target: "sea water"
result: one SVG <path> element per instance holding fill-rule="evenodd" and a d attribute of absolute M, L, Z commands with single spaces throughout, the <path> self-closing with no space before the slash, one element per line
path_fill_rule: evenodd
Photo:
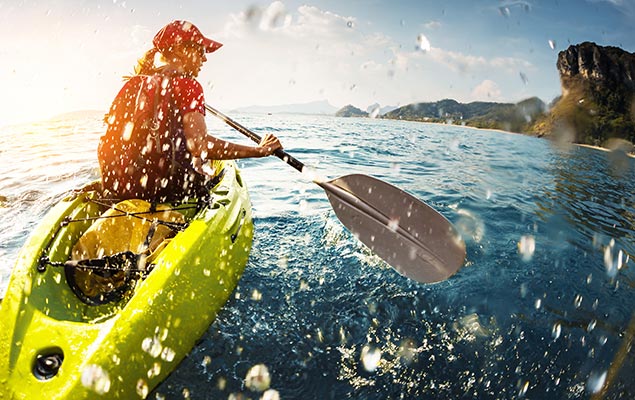
<path fill-rule="evenodd" d="M 190 356 L 148 398 L 205 399 L 230 398 L 335 399 L 440 398 L 593 398 L 632 399 L 635 395 L 635 359 L 632 347 L 635 324 L 635 275 L 631 258 L 635 253 L 635 164 L 623 154 L 566 145 L 532 137 L 452 126 L 377 119 L 347 119 L 323 116 L 233 114 L 233 118 L 261 135 L 270 132 L 279 136 L 287 151 L 312 168 L 302 175 L 275 158 L 239 161 L 253 204 L 256 231 L 252 256 L 236 291 Z M 336 177 L 352 173 L 369 174 L 402 188 L 437 209 L 457 227 L 467 244 L 466 264 L 455 276 L 434 285 L 419 284 L 401 276 L 365 248 L 338 222 L 322 190 L 311 182 L 311 176 Z M 104 128 L 98 115 L 0 128 L 0 293 L 4 293 L 17 254 L 26 237 L 50 207 L 71 190 L 97 178 L 96 145 Z M 245 138 L 209 118 L 210 132 L 246 144 Z M 269 392 L 258 392 L 247 378 L 256 370 L 267 372 Z"/>

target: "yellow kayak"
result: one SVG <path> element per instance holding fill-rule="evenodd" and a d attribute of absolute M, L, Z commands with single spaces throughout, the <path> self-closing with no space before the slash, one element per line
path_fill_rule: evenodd
<path fill-rule="evenodd" d="M 208 328 L 235 288 L 248 260 L 253 234 L 251 206 L 247 190 L 234 163 L 225 162 L 217 164 L 218 180 L 205 199 L 194 199 L 176 204 L 152 204 L 139 200 L 119 202 L 102 199 L 99 184 L 91 185 L 65 198 L 50 210 L 21 249 L 5 297 L 0 305 L 0 399 L 88 399 L 103 398 L 120 399 L 143 398 L 174 370 Z"/>

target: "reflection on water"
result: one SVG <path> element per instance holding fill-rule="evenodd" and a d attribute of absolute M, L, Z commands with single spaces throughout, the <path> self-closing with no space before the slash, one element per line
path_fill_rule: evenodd
<path fill-rule="evenodd" d="M 263 395 L 253 384 L 255 371 L 268 371 L 269 395 L 284 398 L 482 398 L 587 398 L 630 399 L 635 397 L 634 333 L 635 285 L 632 268 L 635 177 L 633 160 L 586 148 L 552 148 L 547 141 L 518 135 L 398 121 L 301 116 L 238 115 L 235 119 L 261 133 L 272 131 L 280 136 L 288 151 L 322 175 L 333 177 L 354 172 L 372 175 L 399 186 L 429 203 L 457 225 L 467 243 L 468 257 L 465 267 L 448 281 L 426 286 L 404 279 L 357 242 L 337 221 L 321 189 L 276 159 L 241 161 L 244 179 L 249 186 L 254 207 L 256 234 L 251 260 L 236 292 L 192 353 L 149 398 L 227 398 L 232 395 L 259 398 Z M 4 291 L 17 251 L 41 216 L 64 192 L 97 178 L 95 150 L 102 123 L 97 118 L 47 123 L 0 132 L 0 257 L 0 288 Z M 240 140 L 227 127 L 210 122 L 210 129 L 224 137 Z"/>

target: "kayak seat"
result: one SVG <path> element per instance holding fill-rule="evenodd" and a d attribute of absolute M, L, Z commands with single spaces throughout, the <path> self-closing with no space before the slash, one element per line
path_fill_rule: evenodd
<path fill-rule="evenodd" d="M 103 304 L 120 299 L 134 284 L 154 258 L 174 235 L 176 231 L 161 223 L 182 224 L 186 221 L 184 215 L 166 205 L 158 205 L 155 210 L 151 210 L 151 204 L 145 200 L 133 199 L 120 202 L 103 213 L 80 238 L 72 249 L 70 261 L 92 260 L 125 253 L 139 255 L 140 262 L 132 266 L 122 258 L 122 264 L 115 268 L 102 269 L 93 267 L 69 266 L 65 268 L 67 282 L 75 294 L 84 302 L 91 305 Z"/>

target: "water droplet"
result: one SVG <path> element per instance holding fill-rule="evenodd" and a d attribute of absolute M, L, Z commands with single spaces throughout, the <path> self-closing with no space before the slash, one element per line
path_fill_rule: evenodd
<path fill-rule="evenodd" d="M 393 232 L 395 232 L 398 230 L 399 226 L 399 218 L 394 218 L 396 219 L 391 219 L 388 223 L 387 227 Z"/>
<path fill-rule="evenodd" d="M 378 366 L 381 359 L 381 350 L 371 347 L 367 345 L 363 347 L 361 354 L 361 360 L 364 368 L 369 372 L 374 372 Z"/>
<path fill-rule="evenodd" d="M 587 331 L 590 332 L 595 328 L 597 322 L 595 319 L 590 321 L 587 327 Z"/>
<path fill-rule="evenodd" d="M 522 283 L 520 287 L 520 294 L 522 298 L 525 298 L 527 294 L 528 290 L 527 285 L 526 283 Z"/>
<path fill-rule="evenodd" d="M 620 250 L 615 258 L 613 257 L 613 253 L 615 242 L 612 238 L 610 245 L 605 247 L 604 256 L 604 263 L 606 268 L 607 274 L 610 278 L 615 278 L 618 272 L 623 266 L 623 254 L 621 250 Z"/>
<path fill-rule="evenodd" d="M 139 396 L 143 399 L 145 399 L 149 393 L 149 389 L 147 384 L 143 379 L 139 379 L 136 386 L 136 391 Z"/>
<path fill-rule="evenodd" d="M 431 45 L 427 37 L 423 34 L 419 34 L 417 37 L 416 45 L 416 49 L 421 51 L 424 52 L 429 52 L 431 49 Z"/>
<path fill-rule="evenodd" d="M 111 383 L 107 372 L 103 368 L 98 365 L 91 364 L 86 366 L 82 373 L 81 380 L 83 386 L 101 395 L 106 393 L 109 391 Z"/>
<path fill-rule="evenodd" d="M 520 388 L 519 393 L 519 397 L 523 397 L 526 393 L 528 389 L 529 385 L 529 381 L 525 381 L 524 385 Z"/>
<path fill-rule="evenodd" d="M 582 296 L 578 294 L 575 298 L 574 300 L 574 304 L 575 308 L 580 308 L 581 304 L 582 304 L 583 298 Z"/>
<path fill-rule="evenodd" d="M 147 373 L 148 378 L 151 379 L 154 377 L 159 375 L 161 371 L 161 365 L 157 362 L 155 362 L 152 367 L 152 368 L 149 369 Z"/>
<path fill-rule="evenodd" d="M 279 392 L 273 389 L 267 389 L 263 394 L 261 398 L 261 400 L 280 400 L 280 397 Z"/>
<path fill-rule="evenodd" d="M 217 388 L 222 391 L 224 391 L 226 387 L 227 381 L 224 377 L 219 377 L 217 383 Z"/>
<path fill-rule="evenodd" d="M 161 353 L 163 349 L 159 339 L 155 336 L 153 337 L 149 337 L 145 338 L 142 342 L 141 349 L 155 358 L 158 357 Z"/>
<path fill-rule="evenodd" d="M 132 135 L 132 134 L 134 127 L 134 123 L 130 121 L 125 124 L 123 133 L 122 134 L 122 139 L 125 141 L 129 141 Z"/>
<path fill-rule="evenodd" d="M 164 347 L 162 352 L 161 353 L 161 359 L 164 361 L 170 362 L 174 361 L 174 356 L 175 358 L 176 354 L 172 349 L 168 347 Z"/>
<path fill-rule="evenodd" d="M 550 39 L 551 40 L 548 40 L 549 47 L 553 50 L 555 50 L 556 46 L 556 42 L 555 41 Z"/>
<path fill-rule="evenodd" d="M 518 250 L 522 257 L 523 261 L 528 261 L 532 258 L 535 251 L 535 240 L 533 236 L 529 235 L 525 235 L 520 238 L 518 245 Z"/>
<path fill-rule="evenodd" d="M 555 323 L 552 329 L 552 335 L 554 339 L 555 340 L 556 340 L 560 337 L 561 333 L 561 325 L 558 321 L 557 323 Z"/>
<path fill-rule="evenodd" d="M 354 22 L 352 20 L 348 20 L 350 21 L 347 21 L 347 27 L 349 28 L 353 28 L 354 26 Z"/>
<path fill-rule="evenodd" d="M 599 393 L 602 389 L 606 380 L 607 375 L 607 371 L 599 372 L 594 371 L 590 375 L 588 379 L 586 387 L 589 392 L 594 394 Z"/>
<path fill-rule="evenodd" d="M 261 392 L 267 390 L 269 387 L 271 379 L 269 372 L 267 368 L 264 364 L 257 364 L 248 370 L 245 380 L 245 384 L 249 389 L 254 391 Z"/>

